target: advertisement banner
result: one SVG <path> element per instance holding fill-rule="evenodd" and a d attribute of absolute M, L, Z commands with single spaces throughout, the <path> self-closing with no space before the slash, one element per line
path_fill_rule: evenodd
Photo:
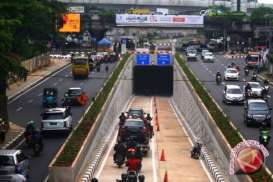
<path fill-rule="evenodd" d="M 68 13 L 70 14 L 65 14 L 63 17 L 63 27 L 58 30 L 61 32 L 80 32 L 80 14 Z"/>
<path fill-rule="evenodd" d="M 117 14 L 116 17 L 116 24 L 122 26 L 132 26 L 136 25 L 141 26 L 148 26 L 146 25 L 153 26 L 158 26 L 162 25 L 173 26 L 188 26 L 192 25 L 203 26 L 204 22 L 203 16 L 193 15 L 147 15 L 127 14 Z"/>

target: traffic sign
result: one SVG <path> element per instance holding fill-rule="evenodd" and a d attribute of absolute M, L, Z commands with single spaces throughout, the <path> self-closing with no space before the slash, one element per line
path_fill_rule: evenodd
<path fill-rule="evenodd" d="M 150 54 L 140 53 L 142 54 L 136 54 L 135 63 L 138 65 L 149 65 L 151 61 L 151 59 Z"/>
<path fill-rule="evenodd" d="M 171 63 L 171 54 L 164 53 L 166 54 L 157 54 L 157 65 L 170 65 Z"/>

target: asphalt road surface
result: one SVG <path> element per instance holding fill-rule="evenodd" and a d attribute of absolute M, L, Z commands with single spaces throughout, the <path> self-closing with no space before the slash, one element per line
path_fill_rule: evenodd
<path fill-rule="evenodd" d="M 40 127 L 40 115 L 43 110 L 42 105 L 42 96 L 43 88 L 48 87 L 56 87 L 58 90 L 58 103 L 61 103 L 61 99 L 64 97 L 65 91 L 71 87 L 80 87 L 88 94 L 89 98 L 94 97 L 100 89 L 112 71 L 116 64 L 114 63 L 109 64 L 109 70 L 107 74 L 104 69 L 105 64 L 101 66 L 101 72 L 91 72 L 89 75 L 89 79 L 77 80 L 72 79 L 71 67 L 70 66 L 62 70 L 55 75 L 51 77 L 47 80 L 36 87 L 35 87 L 15 100 L 14 100 L 8 104 L 9 117 L 11 121 L 25 128 L 26 123 L 30 120 L 35 121 L 37 127 Z M 66 136 L 62 135 L 57 135 L 57 132 L 51 135 L 47 136 L 44 140 L 44 149 L 40 156 L 36 157 L 32 156 L 32 150 L 27 148 L 24 143 L 20 148 L 27 154 L 31 156 L 30 163 L 30 177 L 29 181 L 34 182 L 40 182 L 44 181 L 48 174 L 48 166 L 53 157 L 56 153 L 65 140 Z M 73 120 L 73 125 L 75 126 L 82 116 L 88 106 L 84 107 L 73 107 L 71 108 Z"/>
<path fill-rule="evenodd" d="M 227 105 L 222 102 L 223 94 L 222 96 L 223 89 L 225 84 L 234 84 L 242 86 L 244 85 L 244 80 L 251 80 L 252 71 L 250 71 L 249 76 L 245 77 L 243 68 L 245 64 L 244 59 L 231 59 L 223 57 L 223 55 L 215 55 L 215 63 L 205 63 L 199 58 L 197 62 L 189 62 L 187 63 L 198 78 L 206 87 L 210 93 L 232 121 L 246 139 L 250 139 L 259 140 L 259 127 L 246 127 L 243 119 L 244 115 L 244 110 L 243 105 Z M 215 81 L 215 75 L 217 71 L 221 72 L 223 79 L 224 71 L 229 64 L 233 62 L 241 67 L 240 76 L 240 81 L 223 81 L 222 85 L 218 86 Z M 273 168 L 273 160 L 272 156 L 273 148 L 272 139 L 268 147 L 270 155 L 266 160 L 266 164 L 272 172 Z M 273 103 L 272 94 L 272 88 L 271 88 L 269 97 L 268 102 L 271 108 Z M 271 129 L 271 136 L 273 136 L 273 129 Z M 271 114 L 272 118 L 273 118 L 272 112 Z"/>

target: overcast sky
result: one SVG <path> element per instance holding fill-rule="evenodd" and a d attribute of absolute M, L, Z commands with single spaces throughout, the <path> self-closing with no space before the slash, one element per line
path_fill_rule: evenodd
<path fill-rule="evenodd" d="M 259 4 L 260 3 L 273 4 L 273 0 L 258 0 Z"/>

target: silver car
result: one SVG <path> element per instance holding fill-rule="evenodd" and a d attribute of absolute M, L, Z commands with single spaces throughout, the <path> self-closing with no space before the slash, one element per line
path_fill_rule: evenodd
<path fill-rule="evenodd" d="M 250 97 L 262 97 L 262 94 L 263 88 L 260 84 L 259 82 L 248 82 L 251 88 Z"/>
<path fill-rule="evenodd" d="M 20 150 L 0 150 L 0 176 L 4 177 L 11 178 L 11 179 L 15 177 L 14 175 L 19 174 L 25 177 L 28 177 L 30 167 L 29 166 L 29 158 L 23 154 L 24 153 Z"/>
<path fill-rule="evenodd" d="M 41 127 L 42 132 L 57 131 L 62 131 L 67 132 L 69 133 L 72 129 L 72 117 L 69 109 L 67 108 L 53 108 L 45 111 L 41 116 L 42 116 Z"/>
<path fill-rule="evenodd" d="M 229 103 L 242 104 L 243 104 L 244 100 L 244 97 L 243 92 L 240 87 L 239 85 L 225 85 L 223 92 L 223 102 L 227 104 Z"/>

